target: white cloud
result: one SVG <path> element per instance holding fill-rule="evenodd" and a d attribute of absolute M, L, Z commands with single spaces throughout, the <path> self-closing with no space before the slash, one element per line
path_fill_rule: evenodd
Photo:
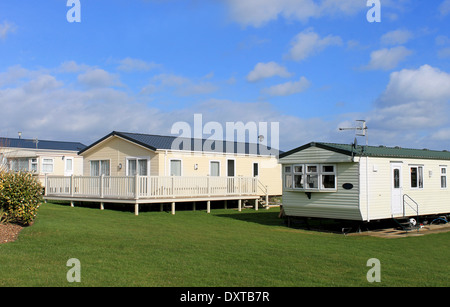
<path fill-rule="evenodd" d="M 443 128 L 431 133 L 430 138 L 433 140 L 441 142 L 442 141 L 450 141 L 450 127 L 446 127 L 448 128 Z"/>
<path fill-rule="evenodd" d="M 398 29 L 398 30 L 391 31 L 385 34 L 381 37 L 381 43 L 387 45 L 393 45 L 404 44 L 413 38 L 413 33 L 407 30 L 402 29 Z"/>
<path fill-rule="evenodd" d="M 15 25 L 6 21 L 4 21 L 3 24 L 0 24 L 0 39 L 5 40 L 8 34 L 14 32 L 16 28 Z"/>
<path fill-rule="evenodd" d="M 73 61 L 67 61 L 62 63 L 57 70 L 58 72 L 71 73 L 76 73 L 88 70 L 92 68 L 88 65 L 84 64 L 79 64 L 72 60 Z"/>
<path fill-rule="evenodd" d="M 161 65 L 157 64 L 153 62 L 148 62 L 140 59 L 136 59 L 128 57 L 120 61 L 120 65 L 118 66 L 118 70 L 126 72 L 141 71 L 148 71 L 161 66 Z"/>
<path fill-rule="evenodd" d="M 450 74 L 428 65 L 424 65 L 417 69 L 405 69 L 391 73 L 389 82 L 385 90 L 376 101 L 375 107 L 366 117 L 370 125 L 377 133 L 377 140 L 384 140 L 385 145 L 389 139 L 390 145 L 400 145 L 393 142 L 406 144 L 410 146 L 435 146 L 430 137 L 433 136 L 435 140 L 442 137 L 442 131 L 448 131 L 450 123 L 448 116 L 450 112 L 449 104 L 450 100 Z"/>
<path fill-rule="evenodd" d="M 16 66 L 9 67 L 7 71 L 5 72 L 0 73 L 0 88 L 6 85 L 11 85 L 26 77 L 28 77 L 31 73 L 30 71 L 24 68 L 19 65 L 14 65 Z"/>
<path fill-rule="evenodd" d="M 34 93 L 38 93 L 55 90 L 60 87 L 63 86 L 63 82 L 59 81 L 53 76 L 46 74 L 42 74 L 33 79 L 23 86 L 23 90 L 28 94 Z"/>
<path fill-rule="evenodd" d="M 149 107 L 142 103 L 138 103 L 134 97 L 129 95 L 123 91 L 105 87 L 91 87 L 81 90 L 74 90 L 73 87 L 59 80 L 54 76 L 43 73 L 29 72 L 25 79 L 0 89 L 0 93 L 2 109 L 2 119 L 0 123 L 0 131 L 3 136 L 20 131 L 24 131 L 24 136 L 64 140 L 74 140 L 89 143 L 113 130 L 124 130 L 148 132 L 152 129 L 158 132 L 159 126 L 164 127 L 164 121 L 170 121 L 170 116 L 161 115 L 159 110 Z"/>
<path fill-rule="evenodd" d="M 447 16 L 450 12 L 450 0 L 444 0 L 439 7 L 439 10 L 442 16 Z"/>
<path fill-rule="evenodd" d="M 306 20 L 310 17 L 318 14 L 318 8 L 314 1 L 308 0 L 299 0 L 295 1 L 281 0 L 248 0 L 244 1 L 240 0 L 228 0 L 226 1 L 229 5 L 231 13 L 231 17 L 236 21 L 243 25 L 251 25 L 255 27 L 259 27 L 272 20 L 276 20 L 280 14 L 284 16 L 302 20 Z"/>
<path fill-rule="evenodd" d="M 226 122 L 242 122 L 244 123 L 255 122 L 257 126 L 259 122 L 267 122 L 269 133 L 271 128 L 271 122 L 279 123 L 279 139 L 280 149 L 287 150 L 300 146 L 312 141 L 329 141 L 344 140 L 337 130 L 337 120 L 326 121 L 319 118 L 300 118 L 296 116 L 282 113 L 271 104 L 267 102 L 242 102 L 225 99 L 209 99 L 205 101 L 189 107 L 188 109 L 182 110 L 182 121 L 192 122 L 193 113 L 201 113 L 203 116 L 203 124 L 209 121 L 216 121 L 222 124 L 225 133 Z M 224 135 L 224 137 L 230 139 L 230 136 Z M 271 145 L 271 140 L 268 140 L 268 145 Z"/>
<path fill-rule="evenodd" d="M 355 0 L 323 0 L 320 5 L 320 9 L 321 15 L 333 15 L 340 14 L 349 15 L 353 15 L 357 13 L 362 10 L 366 10 L 368 9 L 366 5 L 367 1 Z"/>
<path fill-rule="evenodd" d="M 275 85 L 268 88 L 262 90 L 263 92 L 272 96 L 285 96 L 294 94 L 299 93 L 305 91 L 310 85 L 310 83 L 305 77 L 301 77 L 298 81 L 292 82 L 292 81 L 281 84 Z"/>
<path fill-rule="evenodd" d="M 401 104 L 407 103 L 413 101 L 426 101 L 430 103 L 446 101 L 450 100 L 450 74 L 442 71 L 429 65 L 424 65 L 417 69 L 404 69 L 390 74 L 390 81 L 379 102 L 384 105 Z"/>
<path fill-rule="evenodd" d="M 17 131 L 22 131 L 25 137 L 34 137 L 58 140 L 78 141 L 88 144 L 95 141 L 114 130 L 169 135 L 173 124 L 179 121 L 191 122 L 195 113 L 202 113 L 204 122 L 217 121 L 225 127 L 225 122 L 279 122 L 282 149 L 287 150 L 313 140 L 328 140 L 324 137 L 334 129 L 322 128 L 335 126 L 315 118 L 303 119 L 287 114 L 283 114 L 268 102 L 241 102 L 228 100 L 210 99 L 191 103 L 180 109 L 164 110 L 153 107 L 145 102 L 140 95 L 133 95 L 122 88 L 100 87 L 90 87 L 78 89 L 71 84 L 58 79 L 57 75 L 51 75 L 45 72 L 25 70 L 19 67 L 13 67 L 0 74 L 8 82 L 8 86 L 0 87 L 2 118 L 0 122 L 0 135 L 5 136 L 16 135 Z M 166 84 L 185 86 L 196 84 L 186 78 L 170 75 L 158 76 Z M 287 138 L 282 136 L 291 131 L 297 132 Z"/>
<path fill-rule="evenodd" d="M 118 75 L 112 74 L 102 69 L 97 68 L 95 69 L 91 69 L 86 72 L 82 74 L 78 75 L 78 82 L 90 88 L 118 86 L 122 86 L 120 81 Z"/>
<path fill-rule="evenodd" d="M 275 62 L 270 62 L 266 63 L 258 63 L 254 68 L 247 76 L 247 80 L 250 82 L 254 82 L 262 79 L 269 78 L 275 76 L 279 76 L 285 78 L 292 76 L 292 74 L 288 72 L 286 68 L 280 65 Z"/>
<path fill-rule="evenodd" d="M 0 121 L 0 133 L 4 136 L 16 135 L 16 131 L 23 131 L 25 137 L 80 141 L 86 143 L 92 142 L 114 130 L 160 134 L 170 134 L 171 125 L 178 121 L 190 121 L 194 113 L 203 113 L 203 121 L 218 121 L 225 127 L 225 121 L 279 122 L 281 149 L 288 150 L 312 141 L 339 142 L 350 143 L 354 137 L 336 130 L 339 124 L 346 119 L 362 118 L 368 120 L 370 144 L 378 144 L 436 148 L 442 147 L 442 141 L 449 141 L 450 121 L 448 117 L 450 98 L 450 74 L 428 65 L 415 69 L 405 69 L 391 73 L 389 82 L 384 91 L 377 100 L 372 110 L 366 113 L 335 115 L 332 119 L 304 118 L 282 112 L 267 102 L 241 102 L 229 100 L 209 99 L 202 101 L 198 100 L 178 109 L 164 110 L 153 107 L 142 96 L 132 94 L 123 88 L 97 87 L 78 88 L 45 71 L 31 71 L 16 65 L 0 73 L 0 83 L 4 81 L 5 86 L 0 85 L 0 96 L 2 108 L 2 121 Z M 200 84 L 202 79 L 194 80 L 175 75 L 159 75 L 159 81 L 153 80 L 158 87 L 163 81 L 168 90 L 182 90 L 193 84 Z M 274 94 L 280 94 L 305 90 L 309 82 L 303 77 L 296 81 L 280 84 Z"/>
<path fill-rule="evenodd" d="M 402 46 L 397 47 L 380 49 L 372 52 L 370 56 L 370 61 L 368 65 L 363 68 L 371 70 L 389 70 L 393 69 L 398 66 L 398 64 L 402 61 L 408 56 L 412 54 L 412 51 Z"/>
<path fill-rule="evenodd" d="M 297 20 L 305 22 L 311 18 L 315 18 L 327 15 L 351 15 L 366 8 L 365 1 L 355 0 L 325 0 L 320 2 L 309 0 L 226 0 L 230 10 L 230 14 L 232 19 L 244 26 L 260 27 L 271 21 L 276 20 L 280 17 L 290 20 Z"/>
<path fill-rule="evenodd" d="M 343 44 L 342 39 L 338 36 L 329 35 L 322 38 L 310 28 L 297 34 L 291 42 L 291 48 L 289 52 L 284 58 L 291 59 L 297 61 L 301 61 L 312 55 L 318 53 L 326 48 L 330 46 L 337 45 L 339 46 Z"/>
<path fill-rule="evenodd" d="M 141 90 L 141 94 L 154 94 L 160 92 L 164 90 L 171 89 L 176 95 L 183 96 L 200 95 L 215 92 L 219 88 L 211 82 L 203 81 L 203 80 L 196 82 L 186 77 L 172 74 L 160 74 L 153 77 L 151 82 L 147 85 Z M 211 79 L 212 77 L 211 75 L 205 79 Z"/>

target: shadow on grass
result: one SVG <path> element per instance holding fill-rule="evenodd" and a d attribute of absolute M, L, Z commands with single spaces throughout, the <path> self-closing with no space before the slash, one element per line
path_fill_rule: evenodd
<path fill-rule="evenodd" d="M 223 218 L 228 218 L 240 221 L 259 224 L 269 226 L 285 226 L 284 219 L 278 218 L 279 212 L 266 212 L 262 211 L 254 212 L 256 211 L 249 213 L 241 213 L 243 212 L 228 214 L 216 214 L 215 216 Z"/>

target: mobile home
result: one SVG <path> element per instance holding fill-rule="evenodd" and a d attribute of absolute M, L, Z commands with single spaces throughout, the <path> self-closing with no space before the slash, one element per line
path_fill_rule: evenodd
<path fill-rule="evenodd" d="M 242 200 L 253 200 L 257 210 L 260 197 L 267 205 L 269 196 L 282 194 L 281 168 L 275 153 L 261 144 L 253 144 L 215 140 L 183 138 L 179 137 L 114 131 L 80 151 L 79 155 L 84 159 L 84 176 L 70 178 L 50 176 L 46 179 L 51 187 L 47 192 L 46 199 L 86 200 L 104 203 L 109 202 L 134 203 L 138 215 L 138 204 L 165 203 L 172 203 L 172 212 L 175 212 L 175 202 L 189 202 L 208 201 L 208 208 L 211 201 L 238 200 L 240 205 Z"/>
<path fill-rule="evenodd" d="M 282 165 L 283 179 L 283 210 L 287 216 L 294 216 L 366 221 L 412 216 L 444 214 L 450 212 L 450 192 L 447 182 L 447 171 L 450 166 L 450 152 L 424 149 L 410 149 L 398 147 L 367 146 L 313 142 L 281 154 L 279 160 Z"/>
<path fill-rule="evenodd" d="M 30 172 L 36 177 L 45 185 L 45 175 L 58 175 L 62 176 L 83 175 L 83 157 L 79 156 L 78 152 L 86 147 L 83 143 L 76 142 L 56 141 L 35 139 L 13 138 L 0 137 L 0 163 L 6 169 L 12 171 L 25 171 Z"/>

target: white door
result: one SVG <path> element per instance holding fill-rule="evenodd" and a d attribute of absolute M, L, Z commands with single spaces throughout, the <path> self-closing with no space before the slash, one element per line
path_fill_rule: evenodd
<path fill-rule="evenodd" d="M 65 176 L 69 176 L 73 175 L 73 171 L 74 165 L 73 165 L 74 163 L 73 158 L 69 157 L 70 158 L 66 157 L 65 160 L 65 170 L 64 174 Z"/>
<path fill-rule="evenodd" d="M 402 174 L 402 163 L 391 163 L 391 198 L 392 196 L 391 202 L 392 216 L 397 216 L 403 214 L 403 209 L 402 178 L 401 174 Z"/>

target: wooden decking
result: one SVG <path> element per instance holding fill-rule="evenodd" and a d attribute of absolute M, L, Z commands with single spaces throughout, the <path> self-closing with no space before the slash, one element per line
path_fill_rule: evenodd
<path fill-rule="evenodd" d="M 265 196 L 267 201 L 267 187 L 263 186 L 256 177 L 203 177 L 149 176 L 45 176 L 45 200 L 69 200 L 73 206 L 73 201 L 99 202 L 102 209 L 104 203 L 127 203 L 135 205 L 135 214 L 139 215 L 139 204 L 172 203 L 172 213 L 175 214 L 175 202 L 207 202 L 207 211 L 210 212 L 210 201 L 217 201 L 238 200 L 240 210 L 242 200 L 255 200 L 255 209 L 258 209 L 258 201 L 261 196 Z"/>

